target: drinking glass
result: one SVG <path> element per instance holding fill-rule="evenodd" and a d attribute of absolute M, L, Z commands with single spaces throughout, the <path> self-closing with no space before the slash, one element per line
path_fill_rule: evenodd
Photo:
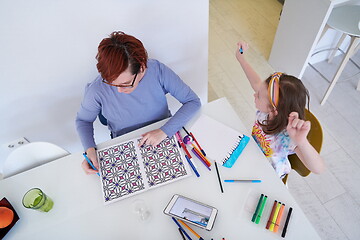
<path fill-rule="evenodd" d="M 54 204 L 53 200 L 42 191 L 41 189 L 37 188 L 33 188 L 26 192 L 22 200 L 23 206 L 26 208 L 37 210 L 43 212 L 47 212 L 51 210 Z"/>
<path fill-rule="evenodd" d="M 135 213 L 139 215 L 140 220 L 144 221 L 148 219 L 150 216 L 150 212 L 146 204 L 143 200 L 135 200 L 133 203 L 133 208 Z"/>

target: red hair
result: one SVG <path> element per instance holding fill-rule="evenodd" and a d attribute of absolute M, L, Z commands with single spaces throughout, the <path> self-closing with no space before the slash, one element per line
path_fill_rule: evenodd
<path fill-rule="evenodd" d="M 109 38 L 104 38 L 100 43 L 98 49 L 98 53 L 96 57 L 97 61 L 97 68 L 103 79 L 107 80 L 108 82 L 112 82 L 123 72 L 129 67 L 132 73 L 135 74 L 139 72 L 141 67 L 147 67 L 147 63 L 148 57 L 147 53 L 141 41 L 134 37 L 125 33 L 120 31 L 117 31 L 110 34 Z"/>

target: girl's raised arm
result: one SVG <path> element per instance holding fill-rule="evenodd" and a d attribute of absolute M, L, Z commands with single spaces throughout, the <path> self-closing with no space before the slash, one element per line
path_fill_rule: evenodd
<path fill-rule="evenodd" d="M 238 42 L 237 44 L 236 57 L 240 64 L 250 83 L 255 92 L 257 92 L 261 86 L 262 80 L 260 77 L 254 70 L 251 66 L 246 60 L 243 53 L 245 53 L 249 48 L 248 44 L 244 42 Z M 241 52 L 240 50 L 241 48 Z"/>

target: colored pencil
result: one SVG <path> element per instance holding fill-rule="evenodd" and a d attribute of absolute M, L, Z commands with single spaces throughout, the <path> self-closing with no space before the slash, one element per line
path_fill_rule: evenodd
<path fill-rule="evenodd" d="M 188 135 L 190 135 L 193 139 L 200 150 L 205 157 L 206 155 L 206 154 L 204 150 L 203 150 L 193 134 L 191 133 L 193 132 L 189 132 L 184 128 L 186 127 L 182 127 L 187 134 Z"/>
<path fill-rule="evenodd" d="M 253 180 L 245 179 L 247 180 L 243 179 L 245 180 L 224 180 L 224 182 L 246 182 L 259 183 L 262 181 L 260 180 Z"/>
<path fill-rule="evenodd" d="M 174 217 L 172 217 L 172 219 L 176 224 L 182 231 L 189 240 L 193 240 L 191 238 L 182 227 Z"/>
<path fill-rule="evenodd" d="M 184 143 L 182 142 L 180 133 L 179 132 L 175 133 L 176 138 L 177 136 L 178 142 L 181 146 L 183 149 L 185 153 L 185 157 L 188 162 L 190 166 L 193 170 L 197 177 L 200 177 L 200 175 L 197 170 L 197 168 L 195 164 L 192 160 L 192 158 L 189 152 L 188 152 L 186 147 Z"/>
<path fill-rule="evenodd" d="M 186 239 L 183 232 L 182 232 L 181 228 L 178 228 L 178 229 L 180 233 L 180 235 L 181 235 L 183 240 L 187 240 Z"/>
<path fill-rule="evenodd" d="M 182 224 L 191 232 L 200 240 L 205 240 L 203 238 L 192 229 L 184 222 L 183 221 L 179 219 L 178 221 Z"/>
<path fill-rule="evenodd" d="M 206 156 L 206 154 L 204 150 L 203 150 L 198 142 L 195 137 L 192 133 L 191 131 L 190 133 L 191 137 L 193 138 L 196 144 L 199 148 L 203 155 Z"/>
<path fill-rule="evenodd" d="M 218 162 L 214 161 L 216 170 L 219 183 L 222 194 L 224 192 L 223 189 L 220 176 L 218 168 L 217 163 Z"/>
<path fill-rule="evenodd" d="M 196 151 L 193 147 L 192 151 L 199 159 L 208 169 L 208 170 L 212 171 L 211 170 L 207 164 L 206 165 L 206 161 L 205 163 L 202 158 L 198 153 L 197 151 L 196 153 Z"/>

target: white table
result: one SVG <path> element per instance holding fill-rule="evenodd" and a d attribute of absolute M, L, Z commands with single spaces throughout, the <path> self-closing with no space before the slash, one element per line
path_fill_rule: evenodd
<path fill-rule="evenodd" d="M 89 176 L 84 174 L 80 166 L 83 159 L 81 153 L 75 153 L 28 171 L 0 181 L 0 199 L 5 195 L 18 212 L 20 219 L 5 239 L 140 239 L 181 239 L 175 223 L 162 212 L 173 194 L 181 194 L 218 208 L 219 212 L 213 229 L 211 232 L 193 227 L 204 239 L 250 239 L 282 239 L 279 233 L 274 233 L 264 229 L 274 199 L 286 203 L 286 214 L 289 206 L 294 207 L 293 215 L 288 230 L 286 239 L 320 239 L 298 205 L 290 194 L 251 137 L 250 142 L 233 167 L 229 169 L 220 166 L 221 179 L 232 178 L 262 178 L 262 183 L 235 183 L 224 184 L 224 194 L 220 191 L 215 169 L 210 172 L 205 167 L 198 164 L 201 176 L 199 179 L 194 175 L 186 179 L 178 181 L 114 203 L 104 207 L 98 175 Z M 226 99 L 221 99 L 203 106 L 201 112 L 239 131 L 249 135 L 250 125 L 245 128 Z M 40 187 L 46 193 L 53 198 L 55 206 L 48 214 L 26 209 L 22 206 L 21 201 L 23 194 L 32 187 Z M 261 192 L 269 197 L 261 223 L 257 225 L 251 222 L 251 218 Z M 101 144 L 99 148 L 139 136 L 142 132 L 159 127 L 162 123 L 160 122 Z M 140 199 L 145 201 L 151 213 L 150 218 L 142 222 L 134 212 L 133 202 Z M 283 217 L 282 226 L 286 216 Z M 200 112 L 192 121 L 198 117 Z"/>

